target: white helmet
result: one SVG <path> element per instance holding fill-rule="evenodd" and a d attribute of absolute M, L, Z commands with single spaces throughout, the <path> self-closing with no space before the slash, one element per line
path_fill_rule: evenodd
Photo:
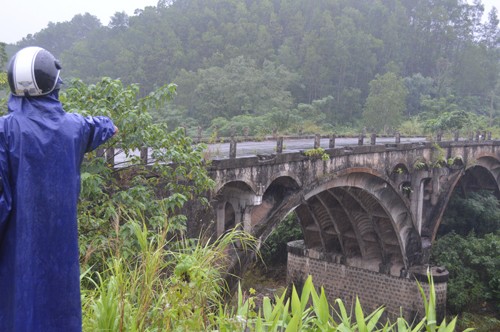
<path fill-rule="evenodd" d="M 51 53 L 44 49 L 39 47 L 26 47 L 17 52 L 10 61 L 8 67 L 8 80 L 12 95 L 29 97 L 46 95 L 54 90 L 58 84 L 60 71 L 61 67 L 59 63 Z"/>

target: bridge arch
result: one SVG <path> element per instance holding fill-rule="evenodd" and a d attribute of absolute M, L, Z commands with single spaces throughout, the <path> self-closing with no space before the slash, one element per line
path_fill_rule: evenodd
<path fill-rule="evenodd" d="M 250 181 L 249 181 L 243 177 L 240 178 L 242 179 L 238 178 L 232 179 L 228 181 L 217 183 L 214 189 L 214 192 L 218 195 L 231 188 L 239 188 L 244 190 L 245 191 L 249 190 L 255 193 L 257 193 L 258 189 L 256 184 L 254 182 Z"/>
<path fill-rule="evenodd" d="M 243 222 L 243 227 L 245 227 L 245 206 L 259 204 L 260 202 L 260 196 L 256 195 L 255 191 L 250 185 L 243 181 L 231 181 L 224 184 L 215 195 L 215 208 L 217 219 L 216 228 L 218 236 L 219 235 Z"/>
<path fill-rule="evenodd" d="M 493 155 L 485 154 L 476 159 L 476 163 L 466 168 L 466 172 L 474 171 L 477 167 L 481 167 L 488 171 L 493 178 L 496 185 L 496 189 L 500 189 L 500 162 L 498 158 Z M 485 184 L 484 182 L 483 180 L 483 184 Z"/>
<path fill-rule="evenodd" d="M 472 164 L 465 168 L 461 176 L 456 179 L 452 186 L 452 190 L 450 190 L 445 198 L 444 208 L 443 208 L 432 229 L 432 241 L 434 241 L 441 223 L 443 215 L 453 194 L 459 194 L 464 197 L 466 197 L 468 193 L 480 190 L 487 190 L 492 192 L 500 200 L 500 162 L 495 155 L 484 154 L 480 157 Z M 459 158 L 455 158 L 453 165 L 463 165 L 463 159 Z"/>
<path fill-rule="evenodd" d="M 292 197 L 296 195 L 300 190 L 300 185 L 296 180 L 296 178 L 285 175 L 281 175 L 274 178 L 272 182 L 268 185 L 263 194 L 261 203 L 253 208 L 251 214 L 251 226 L 261 230 L 256 232 L 257 236 L 262 236 L 264 240 L 271 232 L 274 227 L 280 220 L 277 220 L 289 213 L 294 208 L 288 208 L 291 206 L 296 207 L 295 201 Z M 273 220 L 269 220 L 266 216 L 274 215 Z M 285 211 L 285 215 L 282 215 L 282 211 Z"/>
<path fill-rule="evenodd" d="M 393 168 L 389 175 L 389 179 L 393 182 L 395 188 L 398 188 L 398 190 L 406 199 L 410 199 L 411 187 L 411 177 L 408 166 L 403 161 L 399 161 Z"/>
<path fill-rule="evenodd" d="M 410 174 L 407 166 L 404 162 L 399 162 L 394 166 L 392 168 L 391 176 L 404 175 Z"/>
<path fill-rule="evenodd" d="M 308 192 L 304 196 L 304 201 L 296 210 L 302 225 L 306 247 L 319 247 L 324 251 L 338 252 L 348 265 L 362 265 L 378 272 L 390 273 L 399 276 L 401 268 L 407 269 L 420 261 L 420 237 L 414 227 L 410 211 L 401 194 L 387 181 L 371 172 L 363 172 L 357 169 L 353 171 L 346 171 L 343 176 L 334 176 Z"/>
<path fill-rule="evenodd" d="M 274 183 L 279 182 L 286 182 L 296 187 L 297 188 L 302 187 L 302 182 L 298 175 L 294 172 L 290 170 L 280 170 L 280 171 L 274 174 L 270 177 L 269 183 L 266 189 Z"/>

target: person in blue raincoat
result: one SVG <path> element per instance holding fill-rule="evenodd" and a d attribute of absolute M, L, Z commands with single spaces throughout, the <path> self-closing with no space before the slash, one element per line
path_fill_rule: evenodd
<path fill-rule="evenodd" d="M 60 65 L 50 52 L 37 46 L 21 49 L 11 60 L 8 67 L 8 79 L 11 91 L 8 103 L 8 114 L 0 118 L 0 332 L 45 331 L 82 331 L 81 315 L 79 258 L 77 224 L 77 204 L 80 188 L 80 166 L 85 153 L 96 148 L 114 135 L 117 129 L 108 117 L 87 117 L 65 112 L 58 98 Z"/>

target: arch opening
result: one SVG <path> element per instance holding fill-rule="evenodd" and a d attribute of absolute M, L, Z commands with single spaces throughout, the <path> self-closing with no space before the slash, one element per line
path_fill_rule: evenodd
<path fill-rule="evenodd" d="M 397 235 L 390 216 L 379 200 L 372 194 L 365 190 L 355 187 L 342 186 L 329 188 L 312 196 L 295 209 L 303 230 L 305 248 L 320 251 L 329 255 L 336 261 L 348 265 L 399 276 L 405 266 L 405 262 Z"/>
<path fill-rule="evenodd" d="M 220 235 L 229 229 L 234 227 L 241 223 L 243 224 L 243 228 L 247 229 L 248 220 L 246 218 L 245 212 L 248 206 L 253 206 L 258 203 L 260 203 L 260 198 L 249 185 L 242 181 L 233 181 L 225 184 L 217 193 L 214 201 L 216 205 L 214 206 L 217 216 L 217 222 L 216 226 L 217 234 Z"/>
<path fill-rule="evenodd" d="M 289 197 L 297 192 L 299 188 L 298 183 L 292 178 L 285 175 L 274 180 L 266 189 L 262 197 L 262 203 L 257 206 L 252 210 L 251 223 L 252 226 L 258 225 L 262 220 L 266 220 L 280 207 L 286 202 Z"/>
<path fill-rule="evenodd" d="M 404 178 L 408 176 L 410 174 L 406 165 L 402 163 L 398 163 L 392 170 L 390 177 L 394 180 L 395 179 L 402 177 Z"/>
<path fill-rule="evenodd" d="M 454 230 L 459 233 L 464 229 L 471 231 L 474 227 L 471 225 L 476 223 L 476 217 L 468 216 L 474 220 L 467 220 L 463 218 L 472 212 L 470 206 L 468 211 L 457 214 L 457 210 L 461 211 L 467 204 L 467 199 L 479 200 L 477 204 L 482 204 L 491 194 L 500 202 L 500 191 L 499 186 L 495 178 L 495 172 L 500 167 L 496 161 L 497 166 L 490 168 L 483 165 L 476 165 L 467 169 L 462 177 L 458 181 L 453 190 L 448 201 L 442 217 L 435 229 L 433 239 Z M 477 224 L 478 232 L 482 227 L 482 225 Z M 455 219 L 459 219 L 463 221 L 457 223 Z"/>
<path fill-rule="evenodd" d="M 492 192 L 496 197 L 500 199 L 500 191 L 498 185 L 494 176 L 491 171 L 486 168 L 482 166 L 474 166 L 466 170 L 465 174 L 461 177 L 454 189 L 453 194 L 458 194 L 463 197 L 467 197 L 468 193 L 472 192 L 476 192 L 480 190 L 486 190 Z"/>

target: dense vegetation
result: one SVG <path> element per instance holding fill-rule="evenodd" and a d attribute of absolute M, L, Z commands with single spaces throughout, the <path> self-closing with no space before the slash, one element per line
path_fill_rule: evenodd
<path fill-rule="evenodd" d="M 451 200 L 444 216 L 437 240 L 432 249 L 432 259 L 434 263 L 446 266 L 450 273 L 450 279 L 448 285 L 448 309 L 455 314 L 465 311 L 480 313 L 497 312 L 497 317 L 500 310 L 500 204 L 497 197 L 488 191 L 471 192 L 466 198 L 455 194 Z"/>
<path fill-rule="evenodd" d="M 173 104 L 154 113 L 155 120 L 168 122 L 170 129 L 182 124 L 194 132 L 199 126 L 227 134 L 233 129 L 240 133 L 245 127 L 251 135 L 275 132 L 287 133 L 347 130 L 346 126 L 382 131 L 397 129 L 403 121 L 419 115 L 423 120 L 436 117 L 436 109 L 446 119 L 460 111 L 468 116 L 468 129 L 496 125 L 500 108 L 498 12 L 495 8 L 486 14 L 480 0 L 473 3 L 457 0 L 383 0 L 379 1 L 351 0 L 319 0 L 312 5 L 306 0 L 161 0 L 156 7 L 145 7 L 132 16 L 116 12 L 108 26 L 102 26 L 98 19 L 90 14 L 78 15 L 68 22 L 52 23 L 46 28 L 23 39 L 14 48 L 36 44 L 52 51 L 62 59 L 65 77 L 78 77 L 87 82 L 94 82 L 105 76 L 121 79 L 125 84 L 140 83 L 142 96 L 166 83 L 175 82 L 178 86 L 178 94 Z M 427 127 L 446 129 L 447 120 Z M 373 117 L 382 111 L 384 116 Z M 476 121 L 478 116 L 484 117 L 482 121 Z"/>

